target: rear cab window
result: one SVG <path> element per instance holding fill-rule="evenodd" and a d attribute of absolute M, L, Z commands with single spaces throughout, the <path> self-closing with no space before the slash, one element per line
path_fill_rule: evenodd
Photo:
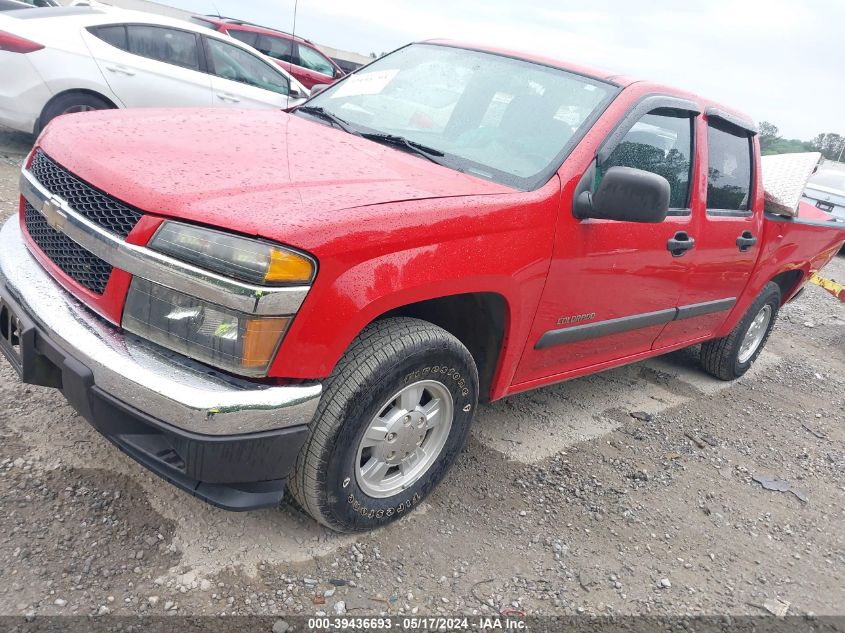
<path fill-rule="evenodd" d="M 711 118 L 708 123 L 707 215 L 752 216 L 751 202 L 753 169 L 753 148 L 750 132 L 716 118 Z"/>

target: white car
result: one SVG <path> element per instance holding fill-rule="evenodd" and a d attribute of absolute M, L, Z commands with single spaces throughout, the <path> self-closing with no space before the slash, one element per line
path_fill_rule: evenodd
<path fill-rule="evenodd" d="M 845 169 L 829 168 L 822 166 L 810 179 L 804 191 L 803 200 L 832 215 L 836 218 L 845 221 Z"/>
<path fill-rule="evenodd" d="M 290 108 L 300 103 L 310 94 L 296 79 L 249 47 L 227 36 L 187 22 L 139 12 L 95 7 L 65 7 L 28 9 L 0 12 L 0 124 L 22 131 L 36 134 L 54 117 L 67 113 L 110 108 L 176 107 Z"/>

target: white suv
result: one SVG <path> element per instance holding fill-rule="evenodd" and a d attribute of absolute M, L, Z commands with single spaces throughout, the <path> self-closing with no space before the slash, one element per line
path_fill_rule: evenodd
<path fill-rule="evenodd" d="M 112 108 L 145 107 L 188 107 L 289 108 L 301 103 L 309 92 L 285 71 L 249 47 L 231 38 L 187 22 L 138 12 L 88 7 L 25 9 L 0 13 L 0 124 L 19 130 L 37 134 L 53 117 L 66 113 Z"/>

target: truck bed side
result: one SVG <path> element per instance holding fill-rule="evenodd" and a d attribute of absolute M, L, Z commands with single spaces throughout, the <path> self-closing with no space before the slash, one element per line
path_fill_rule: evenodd
<path fill-rule="evenodd" d="M 806 203 L 801 203 L 797 217 L 788 217 L 765 212 L 761 249 L 757 264 L 746 288 L 718 335 L 725 336 L 733 329 L 765 285 L 774 279 L 781 285 L 783 303 L 793 298 L 814 273 L 818 272 L 832 260 L 845 242 L 845 222 L 837 221 Z"/>

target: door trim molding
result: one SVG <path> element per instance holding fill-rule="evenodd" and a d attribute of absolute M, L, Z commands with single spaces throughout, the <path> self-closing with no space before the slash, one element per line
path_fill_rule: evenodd
<path fill-rule="evenodd" d="M 682 320 L 719 312 L 726 311 L 732 308 L 736 303 L 736 298 L 731 297 L 717 300 L 683 306 L 678 307 L 678 313 L 674 320 Z"/>
<path fill-rule="evenodd" d="M 722 299 L 622 317 L 599 322 L 549 330 L 542 335 L 535 345 L 535 349 L 540 350 L 556 346 L 625 332 L 668 323 L 679 320 L 683 320 L 720 312 L 727 311 L 735 305 L 736 297 Z"/>

